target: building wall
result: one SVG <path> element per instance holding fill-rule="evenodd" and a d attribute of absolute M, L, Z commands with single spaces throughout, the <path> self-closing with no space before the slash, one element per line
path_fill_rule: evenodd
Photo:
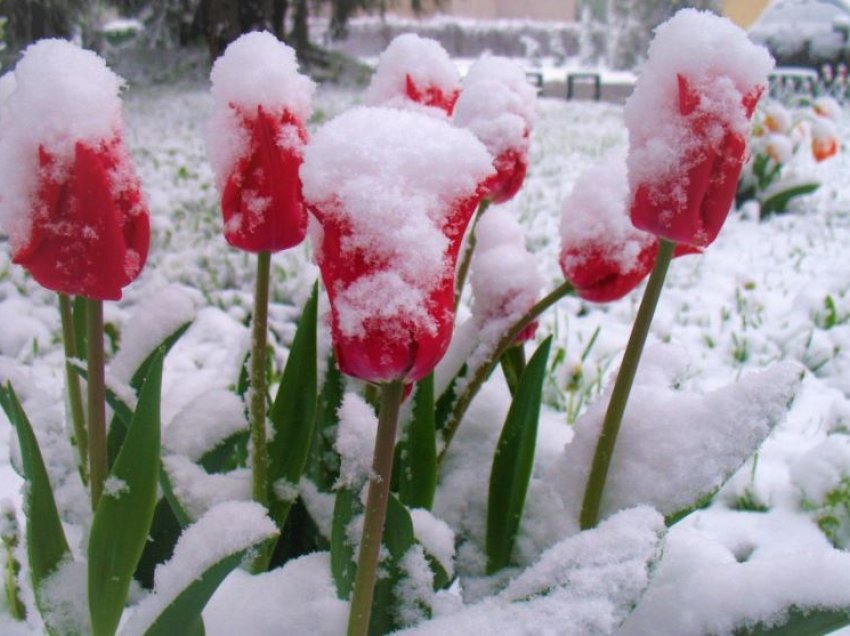
<path fill-rule="evenodd" d="M 462 17 L 475 17 L 493 19 L 522 19 L 571 21 L 575 19 L 575 0 L 449 0 L 447 13 Z"/>
<path fill-rule="evenodd" d="M 769 3 L 769 0 L 723 0 L 723 8 L 724 14 L 741 27 L 746 29 L 750 27 Z"/>

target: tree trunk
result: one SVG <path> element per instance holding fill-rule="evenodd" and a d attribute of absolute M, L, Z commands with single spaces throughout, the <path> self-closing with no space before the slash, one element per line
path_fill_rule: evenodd
<path fill-rule="evenodd" d="M 294 8 L 293 25 L 290 35 L 290 41 L 297 54 L 300 61 L 305 61 L 310 48 L 308 24 L 309 9 L 307 0 L 295 0 Z"/>
<path fill-rule="evenodd" d="M 273 33 L 281 40 L 286 40 L 285 26 L 287 11 L 288 13 L 289 4 L 288 0 L 273 0 L 272 21 Z"/>
<path fill-rule="evenodd" d="M 229 44 L 241 35 L 239 8 L 239 0 L 205 0 L 206 14 L 205 34 L 211 60 L 214 60 L 221 55 Z"/>

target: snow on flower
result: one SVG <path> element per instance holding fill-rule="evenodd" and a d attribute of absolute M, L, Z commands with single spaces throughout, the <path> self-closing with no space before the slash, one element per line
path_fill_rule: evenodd
<path fill-rule="evenodd" d="M 472 313 L 481 341 L 494 342 L 503 334 L 536 303 L 543 281 L 538 269 L 535 257 L 526 250 L 523 228 L 507 211 L 496 208 L 483 215 L 477 226 L 477 243 L 472 266 L 470 280 L 473 294 Z M 534 328 L 523 331 L 518 339 L 523 342 L 534 335 Z"/>
<path fill-rule="evenodd" d="M 454 269 L 463 232 L 479 200 L 481 183 L 492 173 L 489 154 L 471 133 L 452 127 L 447 122 L 415 112 L 392 109 L 360 107 L 343 114 L 320 129 L 306 151 L 301 173 L 305 197 L 322 227 L 316 238 L 317 257 L 332 304 L 334 345 L 340 368 L 350 375 L 377 382 L 395 379 L 417 380 L 430 371 L 448 347 L 454 318 L 453 301 Z"/>
<path fill-rule="evenodd" d="M 730 209 L 746 153 L 750 117 L 767 83 L 767 75 L 774 63 L 766 50 L 749 41 L 744 32 L 727 20 L 706 12 L 683 10 L 658 28 L 634 92 L 626 104 L 625 118 L 630 140 L 628 167 L 632 195 L 631 216 L 635 226 L 674 242 L 703 247 L 714 241 Z"/>
<path fill-rule="evenodd" d="M 485 197 L 496 203 L 501 203 L 513 197 L 522 185 L 527 170 L 530 133 L 536 114 L 536 91 L 526 80 L 524 73 L 517 64 L 505 58 L 487 56 L 476 62 L 464 80 L 464 87 L 456 106 L 454 116 L 455 123 L 472 131 L 485 145 L 493 158 L 496 173 L 487 183 Z"/>
<path fill-rule="evenodd" d="M 381 55 L 375 72 L 364 96 L 364 102 L 368 105 L 421 110 L 430 114 L 451 115 L 461 90 L 459 74 L 448 54 L 438 42 L 410 33 L 397 36 Z"/>
<path fill-rule="evenodd" d="M 119 93 L 124 81 L 108 69 L 101 57 L 63 40 L 42 40 L 27 49 L 14 71 L 14 80 L 4 80 L 4 93 L 15 83 L 2 107 L 3 129 L 0 141 L 0 224 L 11 241 L 13 261 L 25 267 L 41 285 L 51 290 L 101 300 L 121 298 L 123 288 L 138 276 L 147 258 L 150 230 L 147 210 L 131 161 L 121 139 L 122 116 Z"/>
<path fill-rule="evenodd" d="M 307 136 L 305 125 L 311 111 L 311 100 L 314 86 L 311 80 L 298 72 L 294 51 L 271 34 L 254 32 L 242 36 L 228 46 L 223 56 L 215 62 L 211 74 L 214 109 L 208 132 L 208 151 L 221 195 L 225 237 L 231 245 L 252 252 L 281 250 L 299 244 L 306 235 L 307 215 L 303 205 L 298 173 Z"/>
<path fill-rule="evenodd" d="M 837 154 L 839 146 L 838 135 L 835 125 L 832 121 L 823 117 L 816 117 L 811 126 L 812 144 L 812 154 L 816 161 L 821 162 Z"/>

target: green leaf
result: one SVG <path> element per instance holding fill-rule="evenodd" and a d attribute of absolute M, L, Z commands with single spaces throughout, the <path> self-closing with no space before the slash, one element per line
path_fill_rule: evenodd
<path fill-rule="evenodd" d="M 551 335 L 540 346 L 530 360 L 521 378 L 505 422 L 496 450 L 491 471 L 488 502 L 486 539 L 487 573 L 491 575 L 509 564 L 524 505 L 532 470 L 541 400 L 542 387 L 545 376 L 546 364 L 552 340 Z"/>
<path fill-rule="evenodd" d="M 71 555 L 54 498 L 47 471 L 32 427 L 11 384 L 0 386 L 0 404 L 16 430 L 21 452 L 24 475 L 28 485 L 25 492 L 26 528 L 26 541 L 30 572 L 37 603 L 41 609 L 43 605 L 40 595 L 41 585 L 59 566 L 62 562 L 71 559 Z"/>
<path fill-rule="evenodd" d="M 146 543 L 157 499 L 157 488 L 160 471 L 160 402 L 163 353 L 161 349 L 151 361 L 137 407 L 123 447 L 114 464 L 107 482 L 119 487 L 117 491 L 109 495 L 109 484 L 99 502 L 93 519 L 88 548 L 88 593 L 93 632 L 95 636 L 112 636 L 118 627 L 130 583 Z"/>
<path fill-rule="evenodd" d="M 213 448 L 209 450 L 200 458 L 199 463 L 209 474 L 226 473 L 246 465 L 248 454 L 249 431 L 241 430 L 223 440 Z"/>
<path fill-rule="evenodd" d="M 786 211 L 791 199 L 811 193 L 820 188 L 820 184 L 816 182 L 809 182 L 784 189 L 766 198 L 761 204 L 761 217 L 763 218 L 775 213 L 781 213 Z"/>
<path fill-rule="evenodd" d="M 182 530 L 183 526 L 177 518 L 169 502 L 165 497 L 157 502 L 149 534 L 149 539 L 146 543 L 138 564 L 134 573 L 134 578 L 145 588 L 149 590 L 154 588 L 154 573 L 157 566 L 168 561 L 171 557 Z"/>
<path fill-rule="evenodd" d="M 348 526 L 361 507 L 356 495 L 353 491 L 347 488 L 341 488 L 336 494 L 332 523 L 330 554 L 331 570 L 339 600 L 348 600 L 352 592 L 356 569 L 354 549 L 348 537 Z"/>
<path fill-rule="evenodd" d="M 317 346 L 316 342 L 318 285 L 315 284 L 310 298 L 306 304 L 299 322 L 278 392 L 269 414 L 274 432 L 268 444 L 269 463 L 268 472 L 271 515 L 277 526 L 282 528 L 292 503 L 277 497 L 273 485 L 281 479 L 296 486 L 304 471 L 311 447 L 317 402 Z"/>
<path fill-rule="evenodd" d="M 203 633 L 203 623 L 201 613 L 209 600 L 227 575 L 242 563 L 248 550 L 244 550 L 228 555 L 207 569 L 186 588 L 165 609 L 146 632 L 144 636 L 172 636 L 179 634 Z"/>
<path fill-rule="evenodd" d="M 850 609 L 843 610 L 829 609 L 814 609 L 807 611 L 795 607 L 790 610 L 786 620 L 781 624 L 770 627 L 760 624 L 753 627 L 735 630 L 735 636 L 823 636 L 850 624 Z"/>
<path fill-rule="evenodd" d="M 437 462 L 434 393 L 434 376 L 432 372 L 417 383 L 414 395 L 412 420 L 407 428 L 401 447 L 400 460 L 398 464 L 399 484 L 399 496 L 402 502 L 409 507 L 431 509 L 437 482 Z"/>
<path fill-rule="evenodd" d="M 339 421 L 338 411 L 342 401 L 345 386 L 343 377 L 332 354 L 328 359 L 323 386 L 318 400 L 313 437 L 307 471 L 307 475 L 322 492 L 330 492 L 339 477 L 339 457 L 334 448 L 334 442 Z"/>
<path fill-rule="evenodd" d="M 394 631 L 403 626 L 398 623 L 398 607 L 403 601 L 397 594 L 398 583 L 405 574 L 400 562 L 415 543 L 413 523 L 408 510 L 394 494 L 390 493 L 387 506 L 387 511 L 382 542 L 390 556 L 381 561 L 380 569 L 387 574 L 378 578 L 375 587 L 369 629 L 370 636 L 380 636 Z"/>

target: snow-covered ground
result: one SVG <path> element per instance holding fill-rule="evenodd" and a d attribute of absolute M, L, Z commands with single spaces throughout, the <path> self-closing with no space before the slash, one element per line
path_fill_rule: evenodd
<path fill-rule="evenodd" d="M 850 546 L 850 240 L 850 155 L 846 151 L 818 167 L 824 186 L 815 195 L 798 200 L 791 213 L 762 221 L 733 212 L 716 242 L 703 254 L 674 260 L 651 333 L 647 369 L 687 396 L 719 390 L 698 402 L 670 400 L 660 412 L 668 434 L 703 441 L 709 454 L 720 445 L 700 428 L 730 425 L 720 389 L 740 379 L 752 401 L 781 387 L 781 376 L 750 376 L 781 360 L 795 363 L 806 373 L 790 411 L 751 460 L 722 489 L 711 505 L 671 529 L 655 581 L 624 630 L 636 634 L 723 632 L 755 606 L 766 616 L 785 600 L 850 606 L 850 557 L 829 545 Z M 127 341 L 137 337 L 130 319 L 140 305 L 183 312 L 187 296 L 196 313 L 195 323 L 167 357 L 163 390 L 163 422 L 166 427 L 186 408 L 209 402 L 235 383 L 247 346 L 254 271 L 253 258 L 225 244 L 203 135 L 212 106 L 206 82 L 187 81 L 130 87 L 125 96 L 126 137 L 150 204 L 153 238 L 148 265 L 120 302 L 106 304 L 106 318 Z M 597 400 L 618 363 L 641 295 L 639 290 L 607 306 L 568 297 L 542 319 L 537 338 L 556 334 L 535 470 L 518 543 L 519 562 L 530 566 L 545 549 L 554 566 L 573 560 L 585 583 L 522 605 L 511 602 L 541 593 L 541 580 L 553 580 L 544 558 L 495 596 L 458 614 L 460 600 L 448 593 L 438 599 L 433 624 L 412 628 L 409 633 L 467 634 L 471 632 L 517 634 L 608 633 L 641 593 L 629 564 L 643 564 L 656 548 L 660 519 L 646 509 L 620 514 L 596 532 L 606 554 L 593 562 L 579 544 L 558 544 L 573 502 L 565 502 L 554 478 L 570 479 L 562 446 L 572 437 L 572 424 Z M 11 262 L 6 244 L 0 243 L 0 382 L 13 381 L 42 440 L 72 541 L 85 534 L 86 497 L 78 481 L 64 431 L 63 360 L 55 295 L 43 290 Z M 548 290 L 563 282 L 558 262 L 561 205 L 579 174 L 609 150 L 626 147 L 622 106 L 543 99 L 531 146 L 531 165 L 525 187 L 506 207 L 521 222 Z M 234 571 L 206 609 L 207 634 L 261 634 L 283 629 L 292 634 L 338 634 L 343 630 L 347 606 L 335 597 L 326 554 L 316 554 L 260 578 Z M 488 466 L 509 401 L 501 379 L 493 380 L 474 404 L 447 461 L 434 512 L 457 530 L 484 512 Z M 318 273 L 308 244 L 273 256 L 271 322 L 276 368 L 282 367 L 300 310 Z M 18 454 L 8 421 L 0 414 L 0 497 L 13 501 L 22 525 L 21 480 L 10 465 Z M 358 90 L 319 87 L 312 128 L 362 99 Z M 698 447 L 686 461 L 657 479 L 700 472 Z M 481 549 L 469 545 L 457 554 L 458 566 L 474 570 Z M 504 583 L 471 579 L 465 589 L 470 599 Z M 0 618 L 0 631 L 11 634 L 38 631 L 35 617 L 25 627 Z M 620 587 L 603 608 L 593 603 L 614 581 Z M 844 145 L 850 138 L 850 121 L 845 114 L 839 125 Z M 640 380 L 634 399 L 650 402 L 660 394 L 640 392 Z M 481 536 L 483 527 L 464 527 L 467 534 Z M 239 483 L 226 493 L 239 497 Z M 135 331 L 149 327 L 137 320 Z"/>

